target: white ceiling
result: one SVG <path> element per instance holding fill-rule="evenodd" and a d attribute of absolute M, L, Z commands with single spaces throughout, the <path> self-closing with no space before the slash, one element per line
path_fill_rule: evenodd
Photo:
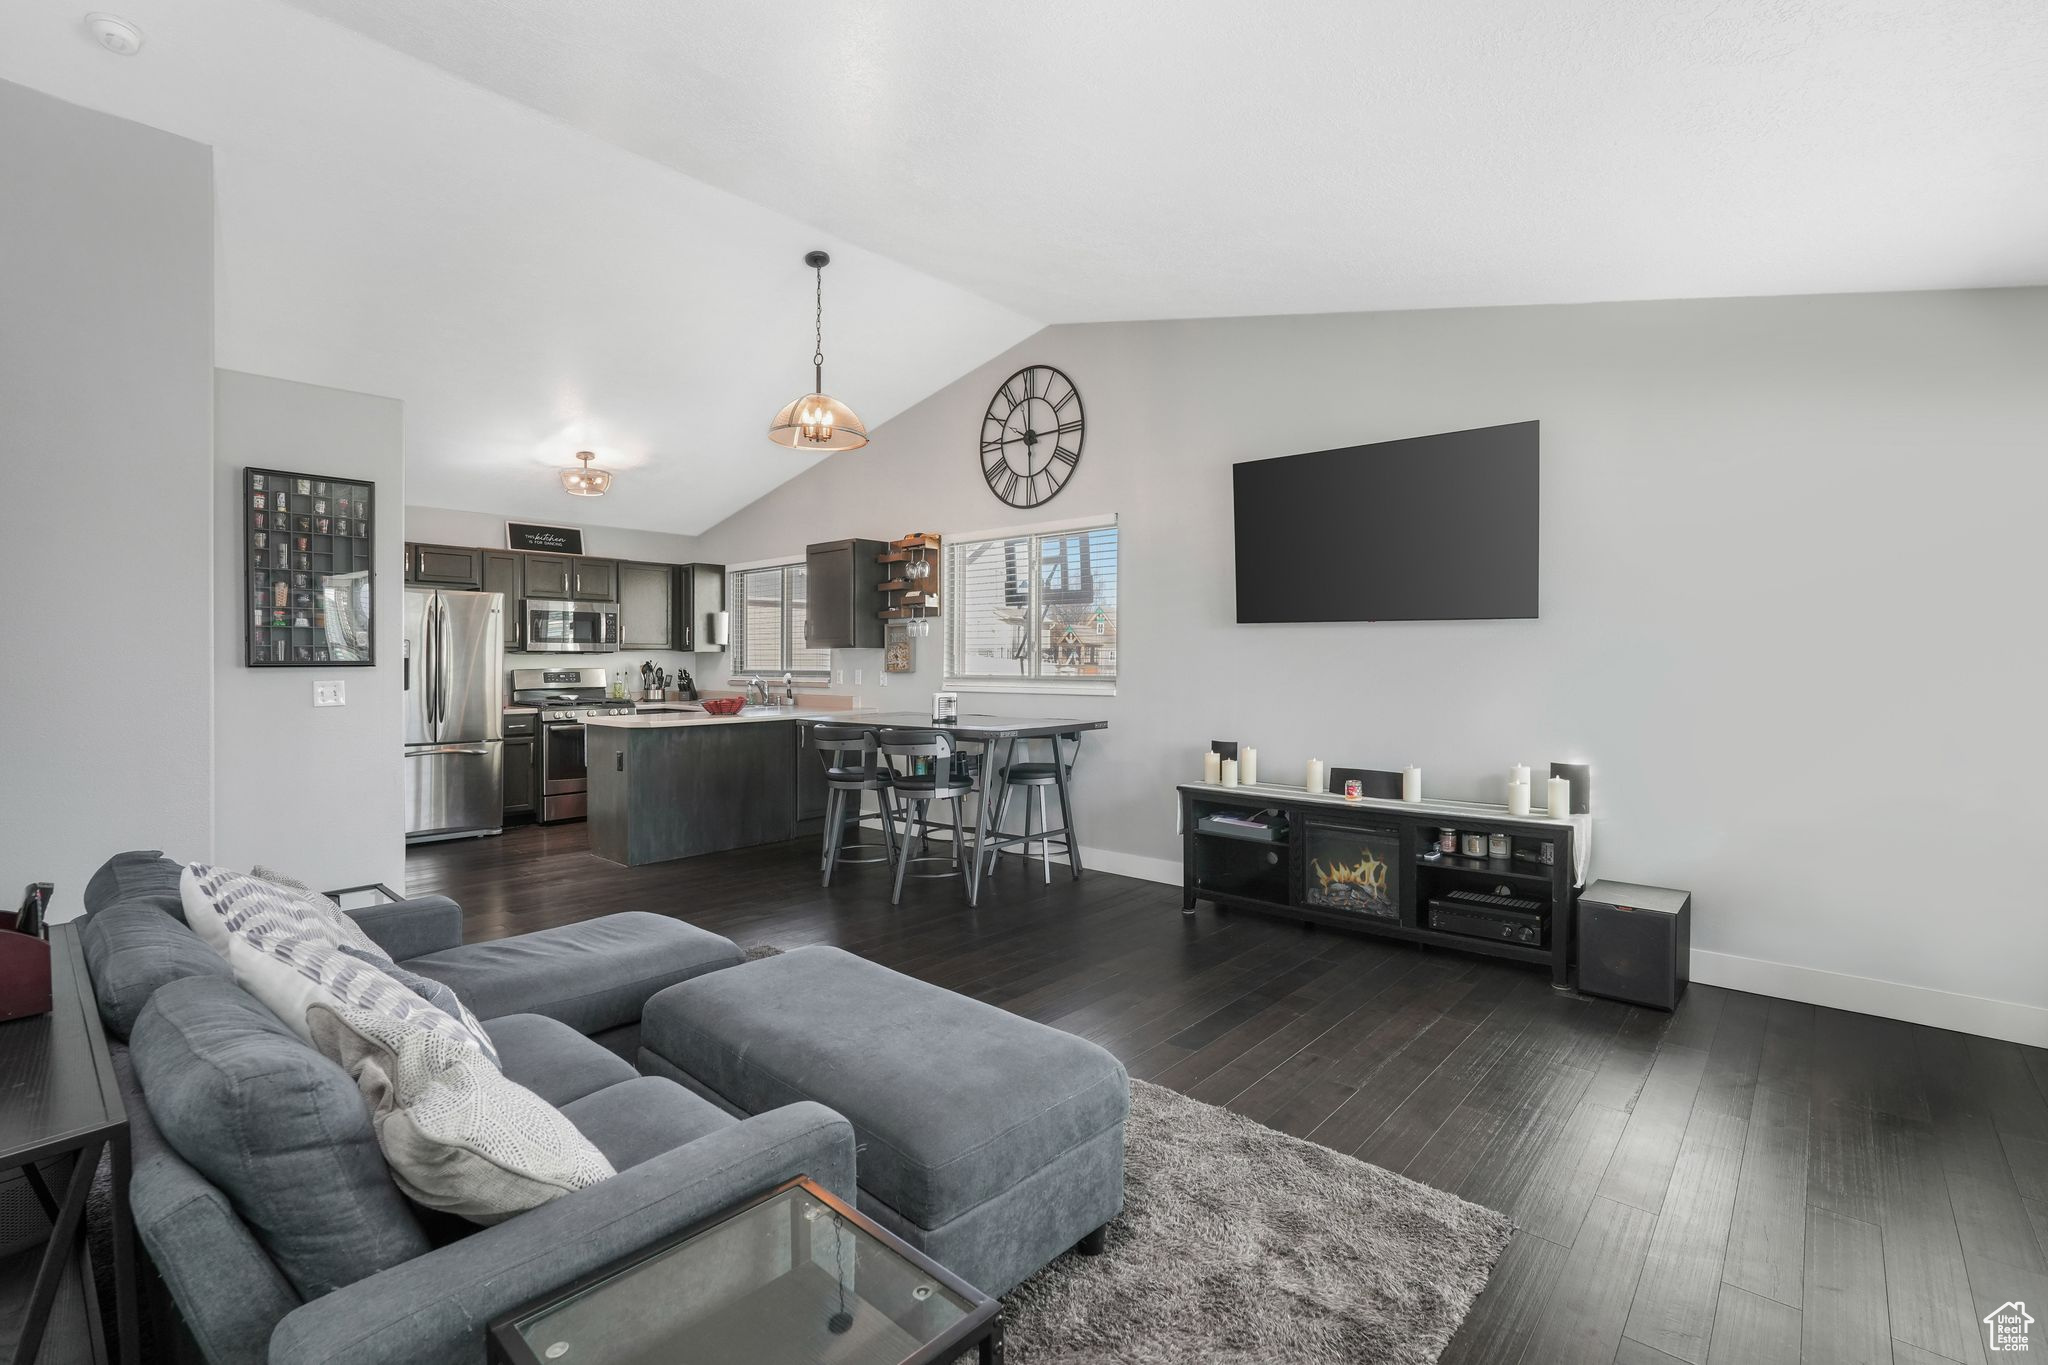
<path fill-rule="evenodd" d="M 1041 0 L 1003 5 L 917 0 L 563 4 L 561 0 L 293 0 L 402 50 L 753 201 L 830 224 L 848 238 L 1044 321 L 1065 321 L 2048 283 L 2048 7 L 2039 0 L 1291 0 Z"/>
<path fill-rule="evenodd" d="M 702 530 L 810 464 L 764 439 L 769 415 L 808 384 L 810 281 L 801 252 L 827 247 L 827 384 L 874 426 L 1048 322 L 2048 283 L 2048 8 L 2038 0 L 1534 0 L 1339 0 L 966 4 L 953 0 L 673 4 L 673 0 L 105 0 L 149 33 L 139 57 L 112 58 L 82 35 L 83 0 L 0 3 L 0 76 L 214 145 L 218 186 L 218 359 L 223 366 L 398 396 L 407 402 L 409 503 L 678 532 Z M 608 498 L 568 500 L 552 472 L 586 446 L 621 474 Z"/>
<path fill-rule="evenodd" d="M 0 6 L 0 77 L 213 145 L 217 196 L 217 362 L 220 366 L 398 397 L 406 401 L 406 502 L 565 522 L 697 533 L 814 463 L 767 441 L 775 409 L 810 387 L 813 303 L 804 250 L 822 245 L 835 256 L 826 273 L 826 385 L 875 425 L 1036 330 L 1038 323 L 780 213 L 746 202 L 274 0 L 117 0 L 110 6 L 145 29 L 147 45 L 132 59 L 103 53 L 83 33 L 84 0 L 12 0 Z M 561 493 L 554 471 L 589 447 L 620 475 L 610 496 L 578 500 Z"/>

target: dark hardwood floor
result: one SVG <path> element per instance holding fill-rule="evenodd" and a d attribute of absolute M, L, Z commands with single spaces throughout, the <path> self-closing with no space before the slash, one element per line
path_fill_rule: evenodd
<path fill-rule="evenodd" d="M 2048 1051 L 1698 985 L 1672 1015 L 1551 991 L 1544 971 L 1205 909 L 1184 919 L 1177 889 L 1096 873 L 1046 886 L 1011 858 L 973 910 L 950 881 L 913 884 L 893 909 L 879 868 L 848 868 L 829 892 L 817 886 L 814 845 L 780 845 L 631 870 L 592 857 L 582 824 L 418 848 L 408 856 L 409 891 L 446 893 L 462 903 L 472 939 L 512 934 L 630 908 L 678 916 L 748 945 L 827 943 L 1098 1041 L 1146 1078 L 1508 1212 L 1521 1229 L 1443 1360 L 1447 1362 L 1691 1365 L 1863 1362 L 1988 1365 L 1979 1317 L 2013 1299 L 2048 1317 Z"/>

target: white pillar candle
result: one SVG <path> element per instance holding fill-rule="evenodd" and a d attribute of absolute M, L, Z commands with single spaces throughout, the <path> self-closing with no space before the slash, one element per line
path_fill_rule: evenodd
<path fill-rule="evenodd" d="M 1319 793 L 1325 791 L 1325 771 L 1323 761 L 1319 759 L 1311 759 L 1307 761 L 1305 777 L 1305 790 L 1310 793 Z"/>
<path fill-rule="evenodd" d="M 1226 787 L 1236 787 L 1239 783 L 1239 765 L 1237 759 L 1223 758 L 1220 765 L 1220 784 Z"/>
<path fill-rule="evenodd" d="M 1402 799 L 1406 802 L 1420 802 L 1422 798 L 1422 771 L 1419 767 L 1411 766 L 1405 769 L 1403 774 Z"/>
<path fill-rule="evenodd" d="M 1205 751 L 1203 757 L 1204 781 L 1211 784 L 1217 783 L 1220 779 L 1220 756 L 1212 749 Z"/>
<path fill-rule="evenodd" d="M 1564 777 L 1554 776 L 1549 779 L 1548 788 L 1548 800 L 1549 814 L 1554 817 L 1562 817 L 1571 814 L 1571 782 Z"/>
<path fill-rule="evenodd" d="M 1511 815 L 1526 816 L 1530 814 L 1530 784 L 1526 781 L 1510 782 L 1508 789 L 1508 807 Z"/>
<path fill-rule="evenodd" d="M 1257 783 L 1257 749 L 1251 746 L 1241 746 L 1239 760 L 1239 781 L 1248 785 Z"/>
<path fill-rule="evenodd" d="M 1509 779 L 1510 783 L 1520 783 L 1526 786 L 1530 781 L 1530 770 L 1528 765 L 1512 765 Z"/>

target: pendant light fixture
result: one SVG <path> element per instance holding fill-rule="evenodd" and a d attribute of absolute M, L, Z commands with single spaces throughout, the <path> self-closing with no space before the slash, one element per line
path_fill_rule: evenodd
<path fill-rule="evenodd" d="M 826 252 L 813 250 L 805 255 L 804 262 L 816 272 L 816 343 L 814 351 L 814 390 L 784 406 L 776 415 L 768 431 L 771 440 L 796 450 L 826 453 L 858 449 L 870 441 L 863 423 L 845 404 L 822 391 L 822 271 L 830 258 Z"/>
<path fill-rule="evenodd" d="M 611 472 L 591 466 L 596 457 L 593 451 L 578 451 L 574 457 L 582 463 L 579 467 L 560 470 L 560 478 L 565 492 L 575 496 L 588 497 L 602 496 L 609 489 L 613 476 Z"/>

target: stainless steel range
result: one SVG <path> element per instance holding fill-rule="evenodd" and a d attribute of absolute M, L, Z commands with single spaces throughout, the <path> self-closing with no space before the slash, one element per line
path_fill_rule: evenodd
<path fill-rule="evenodd" d="M 587 782 L 585 718 L 592 715 L 631 715 L 637 710 L 632 702 L 608 698 L 608 671 L 603 668 L 566 668 L 558 669 L 514 669 L 511 674 L 514 704 L 536 707 L 540 713 L 540 821 L 555 822 L 585 818 L 587 811 Z"/>

